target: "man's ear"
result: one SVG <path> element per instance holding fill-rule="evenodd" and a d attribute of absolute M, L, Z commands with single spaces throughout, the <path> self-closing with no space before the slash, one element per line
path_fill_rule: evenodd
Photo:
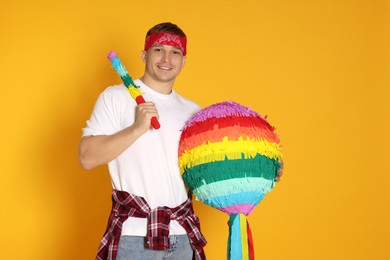
<path fill-rule="evenodd" d="M 146 58 L 147 52 L 143 50 L 142 52 L 141 50 L 141 57 L 143 62 L 146 63 Z"/>
<path fill-rule="evenodd" d="M 182 69 L 183 69 L 186 63 L 186 56 L 184 56 L 182 62 Z"/>

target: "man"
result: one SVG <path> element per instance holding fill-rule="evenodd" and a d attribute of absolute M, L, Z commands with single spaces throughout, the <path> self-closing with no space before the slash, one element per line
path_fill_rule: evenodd
<path fill-rule="evenodd" d="M 147 32 L 144 49 L 141 54 L 145 67 L 144 75 L 135 81 L 148 102 L 138 105 L 132 98 L 124 85 L 109 87 L 99 96 L 87 125 L 83 130 L 83 136 L 79 148 L 79 160 L 82 167 L 87 170 L 103 164 L 108 164 L 113 190 L 113 207 L 106 232 L 101 242 L 96 259 L 197 259 L 205 259 L 203 248 L 206 242 L 200 231 L 199 221 L 194 212 L 178 167 L 178 146 L 181 129 L 189 118 L 200 109 L 198 105 L 176 93 L 173 89 L 175 80 L 185 65 L 186 59 L 186 36 L 180 28 L 171 23 L 163 23 L 155 26 Z M 155 130 L 151 127 L 151 117 L 157 117 L 161 125 L 161 129 Z"/>

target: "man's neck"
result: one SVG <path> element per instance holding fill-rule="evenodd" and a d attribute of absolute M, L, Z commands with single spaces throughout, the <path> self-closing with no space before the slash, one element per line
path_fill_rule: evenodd
<path fill-rule="evenodd" d="M 143 83 L 155 91 L 166 95 L 170 94 L 172 91 L 174 82 L 158 82 L 149 77 L 148 77 L 144 75 L 140 79 Z"/>

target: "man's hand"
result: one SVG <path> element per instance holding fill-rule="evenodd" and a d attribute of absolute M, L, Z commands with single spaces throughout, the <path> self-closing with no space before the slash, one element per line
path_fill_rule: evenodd
<path fill-rule="evenodd" d="M 283 168 L 284 164 L 282 158 L 279 162 L 281 166 L 279 167 L 277 175 L 275 179 L 276 182 L 279 182 L 281 179 L 282 174 L 283 176 Z"/>
<path fill-rule="evenodd" d="M 151 125 L 151 119 L 154 117 L 159 118 L 157 110 L 155 104 L 152 102 L 144 102 L 146 103 L 139 104 L 136 109 L 136 117 L 133 126 L 137 129 L 142 133 L 146 132 L 150 129 Z"/>

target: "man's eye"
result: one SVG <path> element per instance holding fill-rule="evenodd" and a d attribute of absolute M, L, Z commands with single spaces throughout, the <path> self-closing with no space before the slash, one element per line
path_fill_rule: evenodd
<path fill-rule="evenodd" d="M 155 48 L 154 51 L 159 52 L 163 50 L 159 48 Z"/>

